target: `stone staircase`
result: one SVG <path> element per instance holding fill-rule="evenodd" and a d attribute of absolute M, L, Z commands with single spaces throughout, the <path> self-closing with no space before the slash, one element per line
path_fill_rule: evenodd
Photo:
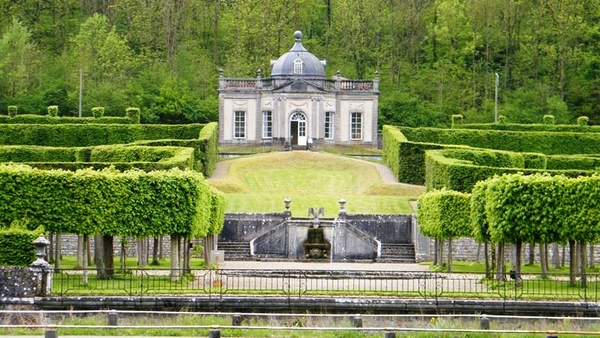
<path fill-rule="evenodd" d="M 377 260 L 378 262 L 389 263 L 415 263 L 415 251 L 414 244 L 410 243 L 382 243 L 381 248 L 382 249 L 381 256 Z"/>
<path fill-rule="evenodd" d="M 217 246 L 219 250 L 223 250 L 225 254 L 224 257 L 225 260 L 237 261 L 250 260 L 254 260 L 251 256 L 250 247 L 250 242 L 218 242 Z"/>

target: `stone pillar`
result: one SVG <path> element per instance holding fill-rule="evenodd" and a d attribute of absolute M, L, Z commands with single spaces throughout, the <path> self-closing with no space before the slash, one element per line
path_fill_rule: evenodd
<path fill-rule="evenodd" d="M 338 212 L 338 218 L 342 220 L 345 220 L 347 215 L 347 211 L 345 209 L 346 200 L 345 199 L 341 199 L 338 201 L 340 205 L 340 209 Z"/>
<path fill-rule="evenodd" d="M 36 277 L 36 296 L 41 297 L 50 295 L 50 293 L 52 282 L 52 270 L 50 269 L 50 265 L 44 258 L 46 255 L 46 249 L 50 244 L 48 240 L 44 237 L 41 234 L 33 243 L 36 248 L 36 255 L 37 259 L 32 263 L 31 268 Z"/>

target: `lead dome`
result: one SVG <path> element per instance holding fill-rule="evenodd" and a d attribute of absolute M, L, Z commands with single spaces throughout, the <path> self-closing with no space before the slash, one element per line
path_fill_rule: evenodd
<path fill-rule="evenodd" d="M 307 51 L 305 47 L 302 44 L 302 34 L 299 30 L 294 33 L 295 42 L 294 46 L 286 53 L 284 54 L 275 61 L 271 61 L 272 68 L 271 77 L 279 77 L 300 76 L 314 78 L 325 78 L 325 60 L 320 60 L 313 54 Z"/>

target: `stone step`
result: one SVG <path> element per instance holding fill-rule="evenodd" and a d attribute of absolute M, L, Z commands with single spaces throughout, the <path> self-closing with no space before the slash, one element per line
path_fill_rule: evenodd
<path fill-rule="evenodd" d="M 413 243 L 382 243 L 382 250 L 381 257 L 378 258 L 377 262 L 396 263 L 413 263 L 416 261 L 415 256 L 415 251 Z"/>

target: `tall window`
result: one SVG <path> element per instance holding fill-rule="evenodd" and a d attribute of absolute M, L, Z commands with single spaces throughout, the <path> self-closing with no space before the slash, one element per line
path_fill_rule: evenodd
<path fill-rule="evenodd" d="M 333 139 L 334 137 L 334 112 L 326 112 L 325 115 L 324 134 L 324 138 L 327 139 Z"/>
<path fill-rule="evenodd" d="M 360 139 L 362 139 L 362 113 L 354 112 L 352 113 L 351 114 L 351 139 L 355 140 Z"/>
<path fill-rule="evenodd" d="M 270 111 L 264 111 L 262 112 L 263 116 L 263 121 L 262 125 L 263 125 L 262 133 L 262 137 L 265 139 L 272 138 L 272 126 L 273 122 L 272 117 L 272 112 Z"/>
<path fill-rule="evenodd" d="M 296 74 L 302 74 L 303 72 L 303 61 L 299 58 L 295 60 L 294 63 L 293 73 Z"/>
<path fill-rule="evenodd" d="M 244 111 L 234 111 L 234 138 L 245 138 L 246 136 L 246 115 Z"/>

